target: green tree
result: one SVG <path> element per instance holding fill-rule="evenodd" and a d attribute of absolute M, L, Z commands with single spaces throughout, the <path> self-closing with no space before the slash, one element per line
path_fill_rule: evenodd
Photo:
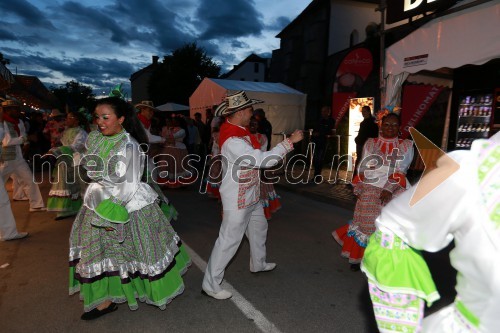
<path fill-rule="evenodd" d="M 173 51 L 171 55 L 166 56 L 152 75 L 149 82 L 148 91 L 155 105 L 171 102 L 188 105 L 190 96 L 205 77 L 216 78 L 219 76 L 221 68 L 206 53 L 203 49 L 198 47 L 196 43 L 188 43 L 182 47 Z"/>
<path fill-rule="evenodd" d="M 0 54 L 0 63 L 4 65 L 6 65 L 10 64 L 10 60 L 3 57 L 5 56 L 1 53 Z"/>
<path fill-rule="evenodd" d="M 51 86 L 50 89 L 60 102 L 60 107 L 65 109 L 67 105 L 70 110 L 77 110 L 81 107 L 85 107 L 89 110 L 93 110 L 95 105 L 95 96 L 91 87 L 83 85 L 75 81 L 71 81 L 62 86 L 57 87 Z"/>

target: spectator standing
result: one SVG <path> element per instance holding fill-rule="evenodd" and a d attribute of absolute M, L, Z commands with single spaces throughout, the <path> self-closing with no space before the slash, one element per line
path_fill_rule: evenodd
<path fill-rule="evenodd" d="M 187 143 L 188 141 L 187 147 L 189 155 L 190 154 L 196 154 L 200 157 L 200 147 L 202 143 L 201 136 L 197 126 L 195 124 L 192 118 L 186 118 L 187 136 Z"/>
<path fill-rule="evenodd" d="M 43 131 L 45 127 L 45 123 L 43 119 L 43 114 L 38 112 L 33 112 L 30 116 L 30 129 L 28 132 L 28 139 L 30 143 L 29 147 L 28 156 L 27 155 L 28 160 L 32 161 L 32 164 L 35 170 L 39 169 L 41 164 L 40 157 L 48 151 L 51 147 L 50 141 L 43 135 Z"/>
<path fill-rule="evenodd" d="M 154 112 L 157 111 L 152 101 L 142 101 L 134 106 L 139 112 L 137 116 L 144 128 L 148 137 L 149 144 L 163 143 L 164 141 L 162 137 L 151 133 L 152 120 L 154 116 Z"/>
<path fill-rule="evenodd" d="M 191 184 L 195 180 L 194 176 L 189 170 L 189 166 L 186 158 L 188 154 L 187 145 L 185 144 L 187 135 L 187 128 L 184 117 L 173 117 L 171 121 L 167 121 L 162 130 L 162 136 L 165 140 L 159 155 L 155 159 L 155 163 L 158 167 L 158 184 L 171 188 L 179 188 Z"/>
<path fill-rule="evenodd" d="M 265 111 L 261 108 L 259 108 L 254 111 L 255 120 L 256 119 L 258 123 L 258 127 L 257 132 L 266 136 L 267 142 L 266 147 L 266 151 L 270 149 L 272 134 L 272 125 L 268 120 L 265 115 Z"/>
<path fill-rule="evenodd" d="M 320 118 L 316 126 L 314 127 L 312 135 L 312 141 L 315 144 L 313 161 L 314 169 L 314 177 L 318 184 L 320 181 L 316 180 L 316 176 L 320 176 L 321 174 L 325 156 L 328 137 L 332 132 L 335 126 L 335 122 L 331 115 L 331 108 L 328 106 L 322 106 L 321 111 Z"/>
<path fill-rule="evenodd" d="M 370 107 L 365 105 L 362 108 L 361 112 L 364 119 L 360 124 L 358 134 L 355 138 L 356 148 L 356 158 L 355 173 L 357 173 L 357 169 L 361 161 L 363 147 L 366 141 L 370 138 L 375 138 L 378 136 L 379 130 L 371 111 Z"/>
<path fill-rule="evenodd" d="M 204 153 L 206 150 L 206 148 L 210 139 L 210 131 L 202 120 L 202 116 L 201 113 L 197 112 L 194 116 L 195 117 L 194 121 L 194 125 L 198 128 L 198 130 L 202 143 L 204 146 Z"/>
<path fill-rule="evenodd" d="M 49 114 L 49 119 L 44 128 L 43 133 L 50 142 L 50 148 L 54 148 L 60 146 L 61 142 L 60 140 L 64 131 L 66 127 L 66 115 L 58 109 L 52 109 L 50 116 Z"/>

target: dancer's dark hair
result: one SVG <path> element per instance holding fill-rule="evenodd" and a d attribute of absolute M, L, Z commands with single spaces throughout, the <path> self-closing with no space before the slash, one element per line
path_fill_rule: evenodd
<path fill-rule="evenodd" d="M 147 146 L 143 145 L 144 144 L 148 145 L 149 143 L 147 135 L 145 130 L 143 126 L 138 118 L 134 108 L 131 104 L 120 98 L 116 97 L 109 97 L 97 100 L 97 105 L 109 105 L 114 111 L 117 117 L 119 118 L 123 116 L 125 121 L 122 124 L 123 128 L 138 142 L 144 152 Z"/>

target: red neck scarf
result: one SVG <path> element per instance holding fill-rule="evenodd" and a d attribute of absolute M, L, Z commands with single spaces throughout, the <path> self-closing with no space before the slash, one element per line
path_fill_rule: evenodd
<path fill-rule="evenodd" d="M 18 135 L 20 135 L 19 120 L 20 119 L 15 119 L 9 116 L 8 114 L 4 113 L 3 118 L 6 121 L 12 124 L 13 124 L 13 126 Z"/>
<path fill-rule="evenodd" d="M 241 127 L 233 124 L 227 121 L 221 125 L 219 135 L 219 147 L 222 148 L 222 146 L 226 140 L 232 137 L 249 137 L 251 142 L 252 147 L 255 149 L 260 149 L 261 146 L 256 137 L 250 133 L 250 131 L 246 128 Z"/>
<path fill-rule="evenodd" d="M 151 126 L 151 120 L 148 119 L 140 113 L 137 116 L 143 125 L 144 125 L 145 129 L 149 130 Z"/>

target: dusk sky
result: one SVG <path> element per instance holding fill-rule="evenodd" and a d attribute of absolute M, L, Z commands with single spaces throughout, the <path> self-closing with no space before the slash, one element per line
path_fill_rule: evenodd
<path fill-rule="evenodd" d="M 275 36 L 307 7 L 311 0 L 130 0 L 123 1 L 109 0 L 83 0 L 79 1 L 49 0 L 0 0 L 0 51 L 11 63 L 7 66 L 13 74 L 35 75 L 47 86 L 60 86 L 72 80 L 94 87 L 96 93 L 101 90 L 108 91 L 111 87 L 121 82 L 126 90 L 130 89 L 130 74 L 150 64 L 153 54 L 161 58 L 187 43 L 196 42 L 222 68 L 221 73 L 226 72 L 252 53 L 269 57 L 273 49 L 279 48 L 279 40 Z"/>

